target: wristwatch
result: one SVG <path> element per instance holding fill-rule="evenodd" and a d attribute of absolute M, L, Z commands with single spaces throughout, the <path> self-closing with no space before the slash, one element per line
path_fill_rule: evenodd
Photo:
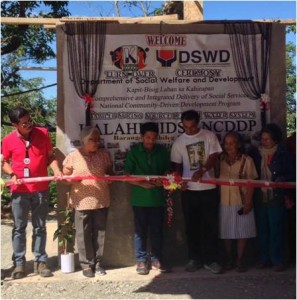
<path fill-rule="evenodd" d="M 9 174 L 10 178 L 13 178 L 11 177 L 16 176 L 16 174 L 12 172 L 12 173 Z"/>

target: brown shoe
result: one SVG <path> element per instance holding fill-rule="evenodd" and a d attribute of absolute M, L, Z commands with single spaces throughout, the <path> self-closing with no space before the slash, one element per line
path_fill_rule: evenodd
<path fill-rule="evenodd" d="M 145 262 L 137 262 L 137 266 L 136 271 L 139 275 L 147 275 L 149 272 L 149 270 Z"/>
<path fill-rule="evenodd" d="M 83 271 L 82 271 L 84 276 L 87 277 L 89 277 L 90 278 L 95 276 L 95 274 L 92 268 L 85 268 L 87 269 L 83 269 Z"/>
<path fill-rule="evenodd" d="M 26 276 L 25 271 L 25 267 L 22 265 L 17 265 L 13 271 L 11 275 L 12 278 L 15 279 L 20 279 L 25 277 Z"/>
<path fill-rule="evenodd" d="M 50 269 L 47 267 L 45 262 L 34 262 L 34 273 L 38 274 L 42 277 L 49 277 L 53 276 L 53 275 Z"/>

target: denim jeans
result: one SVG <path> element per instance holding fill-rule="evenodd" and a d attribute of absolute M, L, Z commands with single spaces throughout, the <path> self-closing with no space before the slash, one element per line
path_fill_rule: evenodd
<path fill-rule="evenodd" d="M 12 211 L 14 223 L 14 227 L 12 232 L 13 252 L 13 260 L 15 265 L 24 265 L 26 261 L 25 255 L 26 253 L 26 228 L 28 223 L 28 219 L 30 208 L 32 213 L 32 224 L 33 228 L 32 241 L 32 251 L 35 257 L 35 261 L 44 262 L 47 260 L 47 255 L 45 250 L 47 233 L 46 232 L 46 218 L 48 213 L 49 195 L 49 191 L 42 191 L 44 192 L 26 193 L 12 193 Z"/>
<path fill-rule="evenodd" d="M 135 234 L 134 243 L 135 241 L 135 254 L 137 262 L 144 262 L 148 259 L 147 246 L 147 240 L 149 236 L 151 247 L 151 260 L 162 260 L 162 253 L 163 231 L 164 207 L 133 207 L 134 214 Z"/>

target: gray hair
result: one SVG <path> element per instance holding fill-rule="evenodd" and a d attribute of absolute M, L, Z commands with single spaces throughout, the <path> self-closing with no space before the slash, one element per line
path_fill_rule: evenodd
<path fill-rule="evenodd" d="M 97 127 L 91 126 L 87 126 L 83 128 L 80 134 L 80 140 L 82 145 L 88 140 L 93 133 L 94 132 L 98 132 L 100 135 L 100 132 Z"/>

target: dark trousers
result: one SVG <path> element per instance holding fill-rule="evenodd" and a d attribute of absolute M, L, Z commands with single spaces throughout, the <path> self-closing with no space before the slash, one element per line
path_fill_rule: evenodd
<path fill-rule="evenodd" d="M 261 202 L 260 200 L 255 203 L 255 211 L 257 230 L 258 234 L 259 248 L 260 262 L 265 263 L 269 263 L 270 261 L 273 265 L 284 264 L 284 250 L 285 246 L 284 241 L 284 231 L 286 211 L 284 203 L 280 201 L 273 204 L 274 205 L 269 205 Z"/>
<path fill-rule="evenodd" d="M 89 267 L 94 268 L 97 263 L 99 263 L 103 255 L 105 236 L 106 227 L 108 211 L 108 208 L 101 208 L 103 209 L 89 210 L 83 210 L 81 211 L 75 210 L 75 222 L 76 234 L 77 246 L 79 255 L 79 259 L 82 269 L 88 268 Z"/>
<path fill-rule="evenodd" d="M 289 258 L 291 262 L 296 262 L 296 205 L 287 211 L 288 229 L 288 235 L 289 253 Z"/>
<path fill-rule="evenodd" d="M 147 249 L 147 242 L 149 237 L 151 248 L 151 260 L 162 260 L 162 253 L 163 231 L 164 207 L 133 207 L 134 214 L 135 234 L 135 254 L 137 262 L 146 262 L 148 254 Z"/>
<path fill-rule="evenodd" d="M 182 199 L 182 206 L 185 220 L 189 259 L 195 260 L 200 264 L 207 264 L 218 261 L 218 211 L 219 203 L 218 194 L 216 189 L 210 189 L 212 190 L 198 191 L 193 191 L 189 190 L 182 192 L 181 201 Z"/>

